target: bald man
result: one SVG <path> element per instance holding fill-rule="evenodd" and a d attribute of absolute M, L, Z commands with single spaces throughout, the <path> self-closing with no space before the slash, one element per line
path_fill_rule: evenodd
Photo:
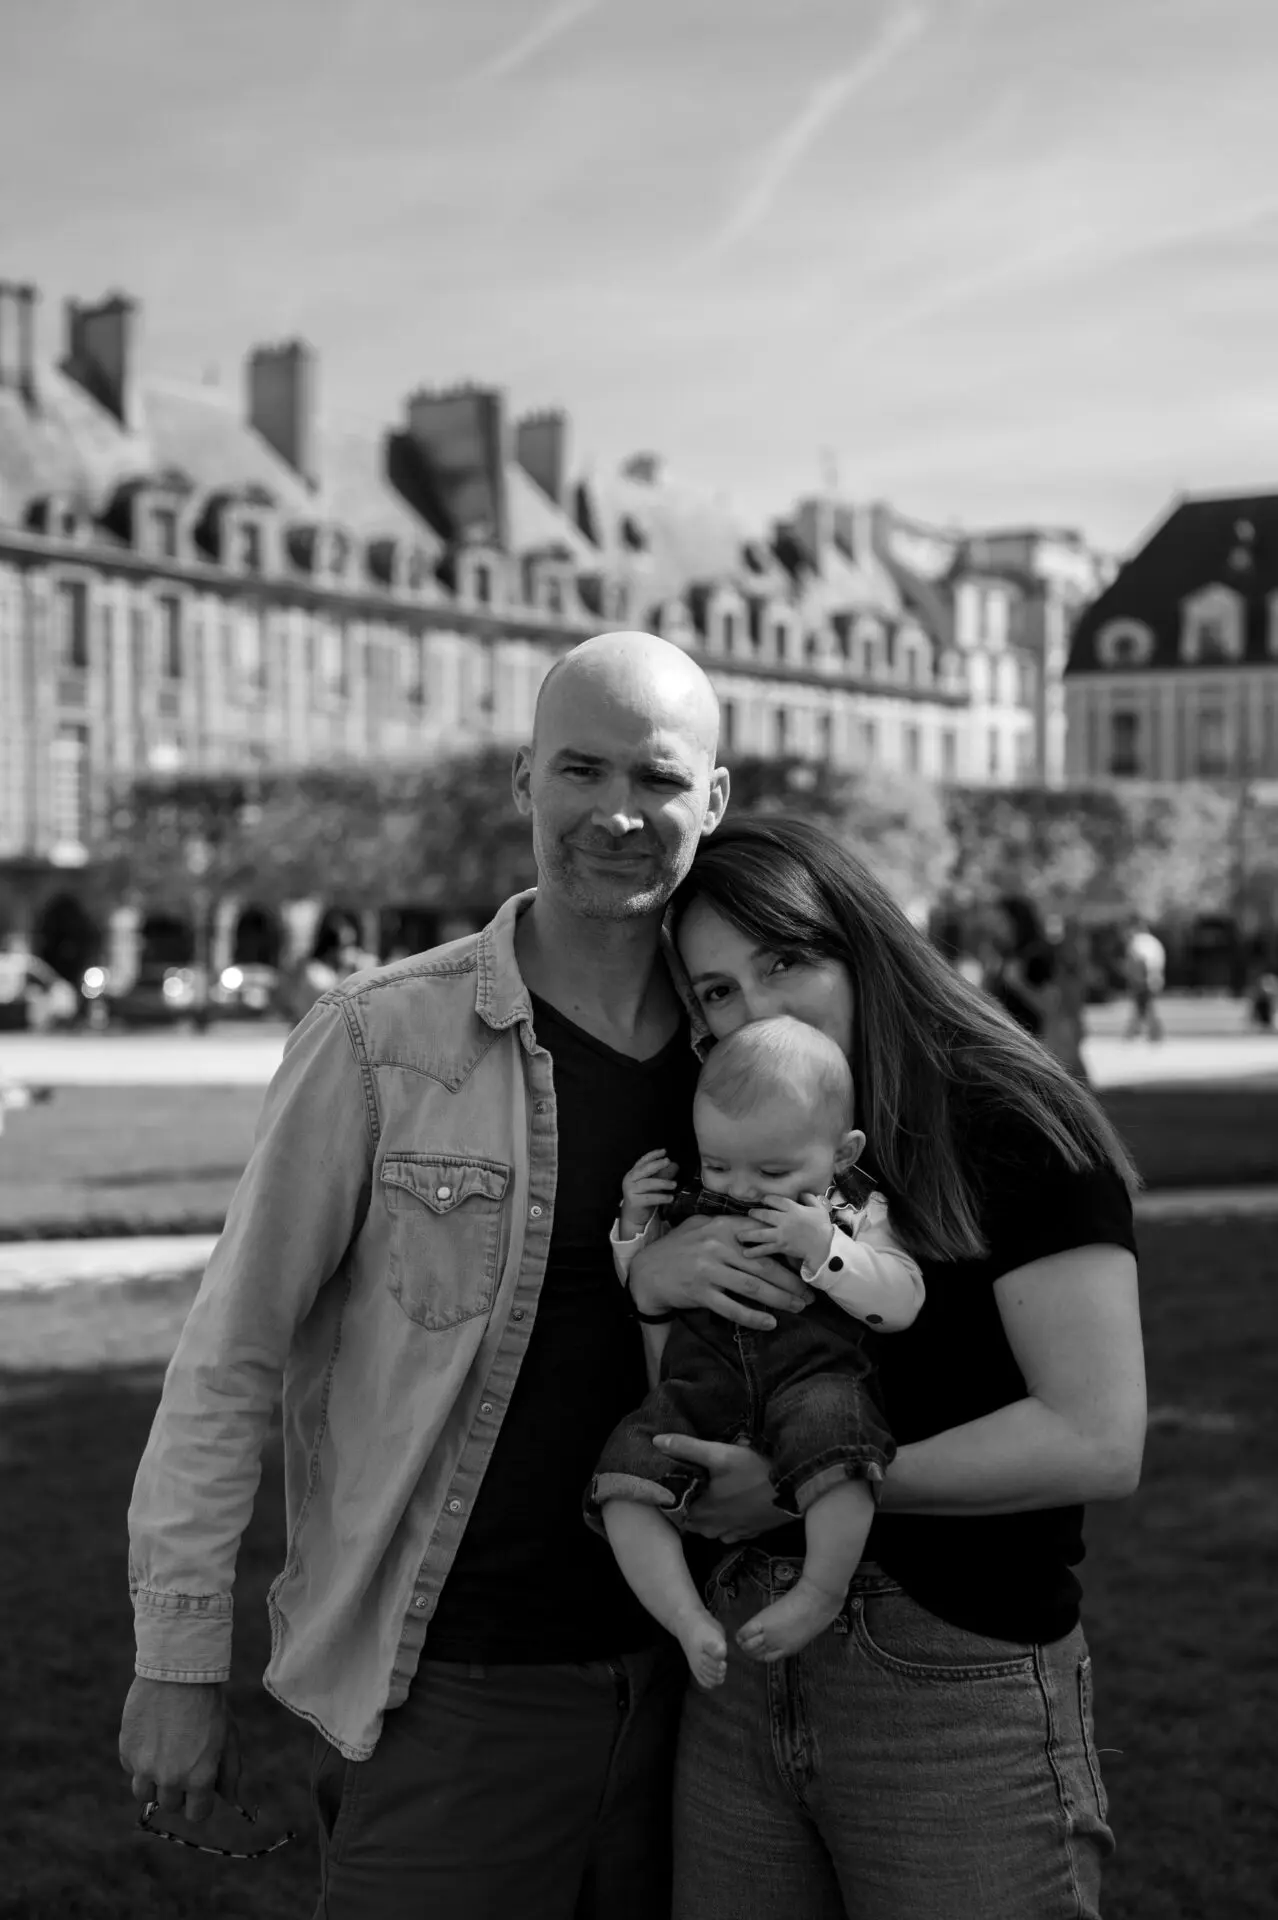
<path fill-rule="evenodd" d="M 239 1793 L 238 1745 L 228 1705 L 233 1573 L 281 1380 L 288 1538 L 285 1564 L 271 1591 L 272 1653 L 265 1686 L 314 1729 L 311 1781 L 323 1860 L 319 1920 L 668 1920 L 667 1808 L 683 1666 L 622 1581 L 606 1543 L 582 1523 L 581 1499 L 602 1442 L 646 1389 L 639 1331 L 612 1276 L 608 1232 L 624 1172 L 654 1146 L 692 1165 L 691 1098 L 698 1061 L 659 946 L 663 908 L 727 804 L 727 773 L 716 765 L 717 705 L 706 677 L 680 650 L 649 634 L 626 633 L 589 639 L 555 666 L 541 690 L 532 742 L 515 755 L 514 802 L 532 822 L 539 886 L 507 903 L 482 933 L 353 978 L 325 994 L 294 1032 L 265 1101 L 257 1142 L 171 1363 L 128 1515 L 137 1659 L 121 1730 L 120 1757 L 153 1829 L 250 1852 L 225 1805 Z"/>

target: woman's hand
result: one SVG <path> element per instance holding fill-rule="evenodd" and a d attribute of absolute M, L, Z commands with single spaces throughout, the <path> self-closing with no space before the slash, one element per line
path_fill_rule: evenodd
<path fill-rule="evenodd" d="M 794 1518 L 776 1507 L 768 1466 L 765 1460 L 744 1443 L 731 1444 L 707 1441 L 681 1434 L 655 1435 L 655 1445 L 667 1454 L 705 1468 L 710 1474 L 710 1485 L 691 1507 L 686 1524 L 687 1530 L 731 1545 L 770 1530 Z"/>
<path fill-rule="evenodd" d="M 814 1296 L 812 1292 L 781 1262 L 748 1252 L 739 1237 L 760 1231 L 746 1216 L 695 1216 L 637 1254 L 630 1268 L 630 1292 L 639 1310 L 646 1313 L 705 1307 L 744 1327 L 765 1331 L 776 1326 L 775 1313 L 801 1311 Z"/>

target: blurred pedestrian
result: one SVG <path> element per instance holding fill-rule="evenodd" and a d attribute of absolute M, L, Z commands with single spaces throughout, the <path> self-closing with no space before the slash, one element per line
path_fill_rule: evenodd
<path fill-rule="evenodd" d="M 358 929 L 353 920 L 343 914 L 325 918 L 310 957 L 291 973 L 283 995 L 287 1014 L 294 1025 L 300 1022 L 321 997 L 352 975 L 378 965 L 377 957 L 362 948 Z"/>
<path fill-rule="evenodd" d="M 1160 1041 L 1164 1034 L 1157 1003 L 1165 982 L 1166 955 L 1164 946 L 1144 919 L 1138 918 L 1132 924 L 1125 951 L 1125 972 L 1133 1003 L 1126 1038 L 1137 1039 L 1143 1030 L 1151 1041 Z"/>
<path fill-rule="evenodd" d="M 1077 1081 L 1090 1085 L 1082 1053 L 1082 1042 L 1084 1037 L 1088 960 L 1085 941 L 1077 928 L 1065 924 L 1052 939 L 1053 973 L 1041 1038 L 1045 1046 Z"/>
<path fill-rule="evenodd" d="M 1017 1024 L 1036 1038 L 1043 1038 L 1045 1027 L 1056 1011 L 1055 956 L 1035 905 L 1022 895 L 1005 895 L 998 901 L 993 938 L 995 952 L 986 988 Z"/>
<path fill-rule="evenodd" d="M 1278 975 L 1271 971 L 1263 971 L 1255 978 L 1250 997 L 1250 1011 L 1252 1022 L 1259 1029 L 1273 1031 L 1275 1024 L 1275 1015 L 1278 1008 Z"/>

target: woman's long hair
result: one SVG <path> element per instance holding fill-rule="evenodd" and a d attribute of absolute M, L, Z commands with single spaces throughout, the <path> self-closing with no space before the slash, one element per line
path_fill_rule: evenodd
<path fill-rule="evenodd" d="M 981 1195 L 964 1151 L 966 1131 L 978 1117 L 1020 1116 L 1073 1168 L 1113 1167 L 1133 1193 L 1140 1182 L 1128 1155 L 1099 1105 L 1037 1043 L 943 961 L 865 865 L 819 827 L 798 819 L 748 816 L 723 825 L 701 844 L 691 869 L 672 900 L 670 928 L 674 935 L 691 904 L 703 899 L 743 934 L 784 959 L 839 961 L 849 972 L 854 1004 L 852 1058 L 858 1125 L 866 1131 L 874 1171 L 890 1198 L 901 1236 L 918 1256 L 940 1261 L 974 1259 L 988 1250 L 980 1225 Z"/>

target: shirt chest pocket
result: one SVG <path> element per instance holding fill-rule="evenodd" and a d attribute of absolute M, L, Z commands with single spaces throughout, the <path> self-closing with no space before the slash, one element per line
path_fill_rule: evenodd
<path fill-rule="evenodd" d="M 490 1312 L 498 1278 L 503 1212 L 510 1171 L 503 1163 L 457 1155 L 390 1154 L 382 1161 L 381 1188 L 391 1225 L 389 1288 L 408 1318 L 428 1329 L 445 1329 Z"/>

